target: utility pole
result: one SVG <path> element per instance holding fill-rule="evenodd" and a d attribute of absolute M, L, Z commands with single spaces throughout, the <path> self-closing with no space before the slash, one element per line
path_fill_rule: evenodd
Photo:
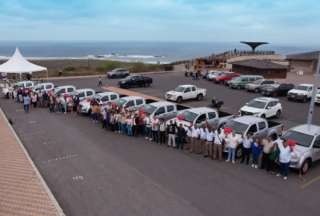
<path fill-rule="evenodd" d="M 315 79 L 313 89 L 311 101 L 309 109 L 307 124 L 309 129 L 312 123 L 314 111 L 315 103 L 315 101 L 318 89 L 320 81 L 320 51 L 319 54 L 317 63 L 317 67 L 315 73 Z"/>

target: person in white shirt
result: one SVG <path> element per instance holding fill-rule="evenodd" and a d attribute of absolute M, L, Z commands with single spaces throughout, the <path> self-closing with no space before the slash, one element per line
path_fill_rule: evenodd
<path fill-rule="evenodd" d="M 222 159 L 222 140 L 224 139 L 225 135 L 222 129 L 220 133 L 218 132 L 220 131 L 216 130 L 214 132 L 214 144 L 213 155 L 213 159 L 215 160 L 217 159 L 221 161 Z"/>
<path fill-rule="evenodd" d="M 204 152 L 204 148 L 206 143 L 207 133 L 207 129 L 205 125 L 203 125 L 200 129 L 200 139 L 197 149 L 197 153 L 199 154 L 203 154 Z"/>
<path fill-rule="evenodd" d="M 246 163 L 246 165 L 249 165 L 250 156 L 251 150 L 251 146 L 253 142 L 252 136 L 249 132 L 246 136 L 246 134 L 243 134 L 242 139 L 242 154 L 241 163 Z"/>
<path fill-rule="evenodd" d="M 152 141 L 151 128 L 151 121 L 150 116 L 146 115 L 145 115 L 144 119 L 145 131 L 145 139 L 150 140 L 148 141 Z"/>
<path fill-rule="evenodd" d="M 293 151 L 288 144 L 288 141 L 283 141 L 285 142 L 278 142 L 278 148 L 280 152 L 279 156 L 280 168 L 280 173 L 277 174 L 277 176 L 283 176 L 283 179 L 287 181 L 289 169 L 289 165 L 291 160 L 291 152 Z"/>
<path fill-rule="evenodd" d="M 206 142 L 205 146 L 204 157 L 209 157 L 213 158 L 213 144 L 215 135 L 214 131 L 210 126 L 208 129 L 207 127 L 206 138 Z"/>
<path fill-rule="evenodd" d="M 200 132 L 199 128 L 195 125 L 193 126 L 192 127 L 192 133 L 191 146 L 190 151 L 191 153 L 196 151 L 196 147 L 198 143 L 200 134 Z"/>
<path fill-rule="evenodd" d="M 190 125 L 189 127 L 185 127 L 186 132 L 187 130 L 186 138 L 186 142 L 187 142 L 185 146 L 185 149 L 189 149 L 189 151 L 191 147 L 192 133 L 192 128 Z"/>
<path fill-rule="evenodd" d="M 227 162 L 232 161 L 233 165 L 235 162 L 235 157 L 236 149 L 238 145 L 238 138 L 235 133 L 235 132 L 230 133 L 227 137 L 228 156 L 228 157 L 226 161 Z"/>

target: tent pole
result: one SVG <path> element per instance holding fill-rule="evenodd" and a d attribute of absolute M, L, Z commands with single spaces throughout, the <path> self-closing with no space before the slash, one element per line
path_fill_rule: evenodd
<path fill-rule="evenodd" d="M 48 70 L 46 70 L 47 80 L 48 82 Z"/>

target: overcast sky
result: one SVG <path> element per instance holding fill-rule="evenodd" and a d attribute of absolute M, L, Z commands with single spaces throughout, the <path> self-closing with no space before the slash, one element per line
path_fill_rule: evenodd
<path fill-rule="evenodd" d="M 107 40 L 117 41 L 121 40 L 158 41 L 238 41 L 242 40 L 269 41 L 275 43 L 282 43 L 308 45 L 320 45 L 320 5 L 319 0 L 0 0 L 0 40 Z"/>

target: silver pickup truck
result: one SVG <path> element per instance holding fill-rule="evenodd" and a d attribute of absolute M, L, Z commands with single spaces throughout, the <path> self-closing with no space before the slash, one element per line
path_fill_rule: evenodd
<path fill-rule="evenodd" d="M 280 123 L 272 121 L 267 120 L 263 118 L 252 116 L 242 116 L 230 120 L 222 127 L 226 128 L 227 127 L 232 129 L 239 137 L 242 135 L 246 135 L 249 133 L 253 135 L 253 138 L 259 138 L 270 137 L 275 138 L 281 136 L 283 129 L 283 125 Z M 236 157 L 238 158 L 242 156 L 242 153 L 241 142 L 237 149 L 236 153 Z M 227 148 L 224 150 L 227 151 Z"/>
<path fill-rule="evenodd" d="M 167 123 L 171 120 L 175 121 L 178 125 L 181 124 L 186 128 L 191 126 L 193 125 L 202 126 L 202 125 L 207 123 L 212 126 L 215 127 L 219 127 L 224 124 L 233 117 L 233 115 L 225 112 L 219 111 L 216 109 L 214 109 L 206 107 L 197 107 L 199 108 L 194 108 L 186 109 L 182 111 L 174 113 L 171 113 L 168 115 L 159 116 L 168 122 Z"/>
<path fill-rule="evenodd" d="M 294 140 L 297 144 L 294 149 L 295 149 L 292 154 L 290 165 L 290 167 L 296 169 L 300 169 L 301 173 L 303 174 L 307 173 L 309 169 L 313 163 L 320 160 L 320 126 L 310 125 L 310 127 L 306 124 L 300 125 L 292 128 L 285 132 L 281 139 L 286 140 L 290 140 L 288 139 Z"/>
<path fill-rule="evenodd" d="M 283 126 L 281 123 L 276 122 L 267 120 L 263 118 L 252 116 L 242 116 L 232 119 L 225 124 L 224 127 L 228 127 L 233 129 L 233 132 L 234 130 L 236 134 L 246 135 L 250 133 L 255 137 L 261 138 L 266 137 L 277 137 L 282 134 Z"/>

